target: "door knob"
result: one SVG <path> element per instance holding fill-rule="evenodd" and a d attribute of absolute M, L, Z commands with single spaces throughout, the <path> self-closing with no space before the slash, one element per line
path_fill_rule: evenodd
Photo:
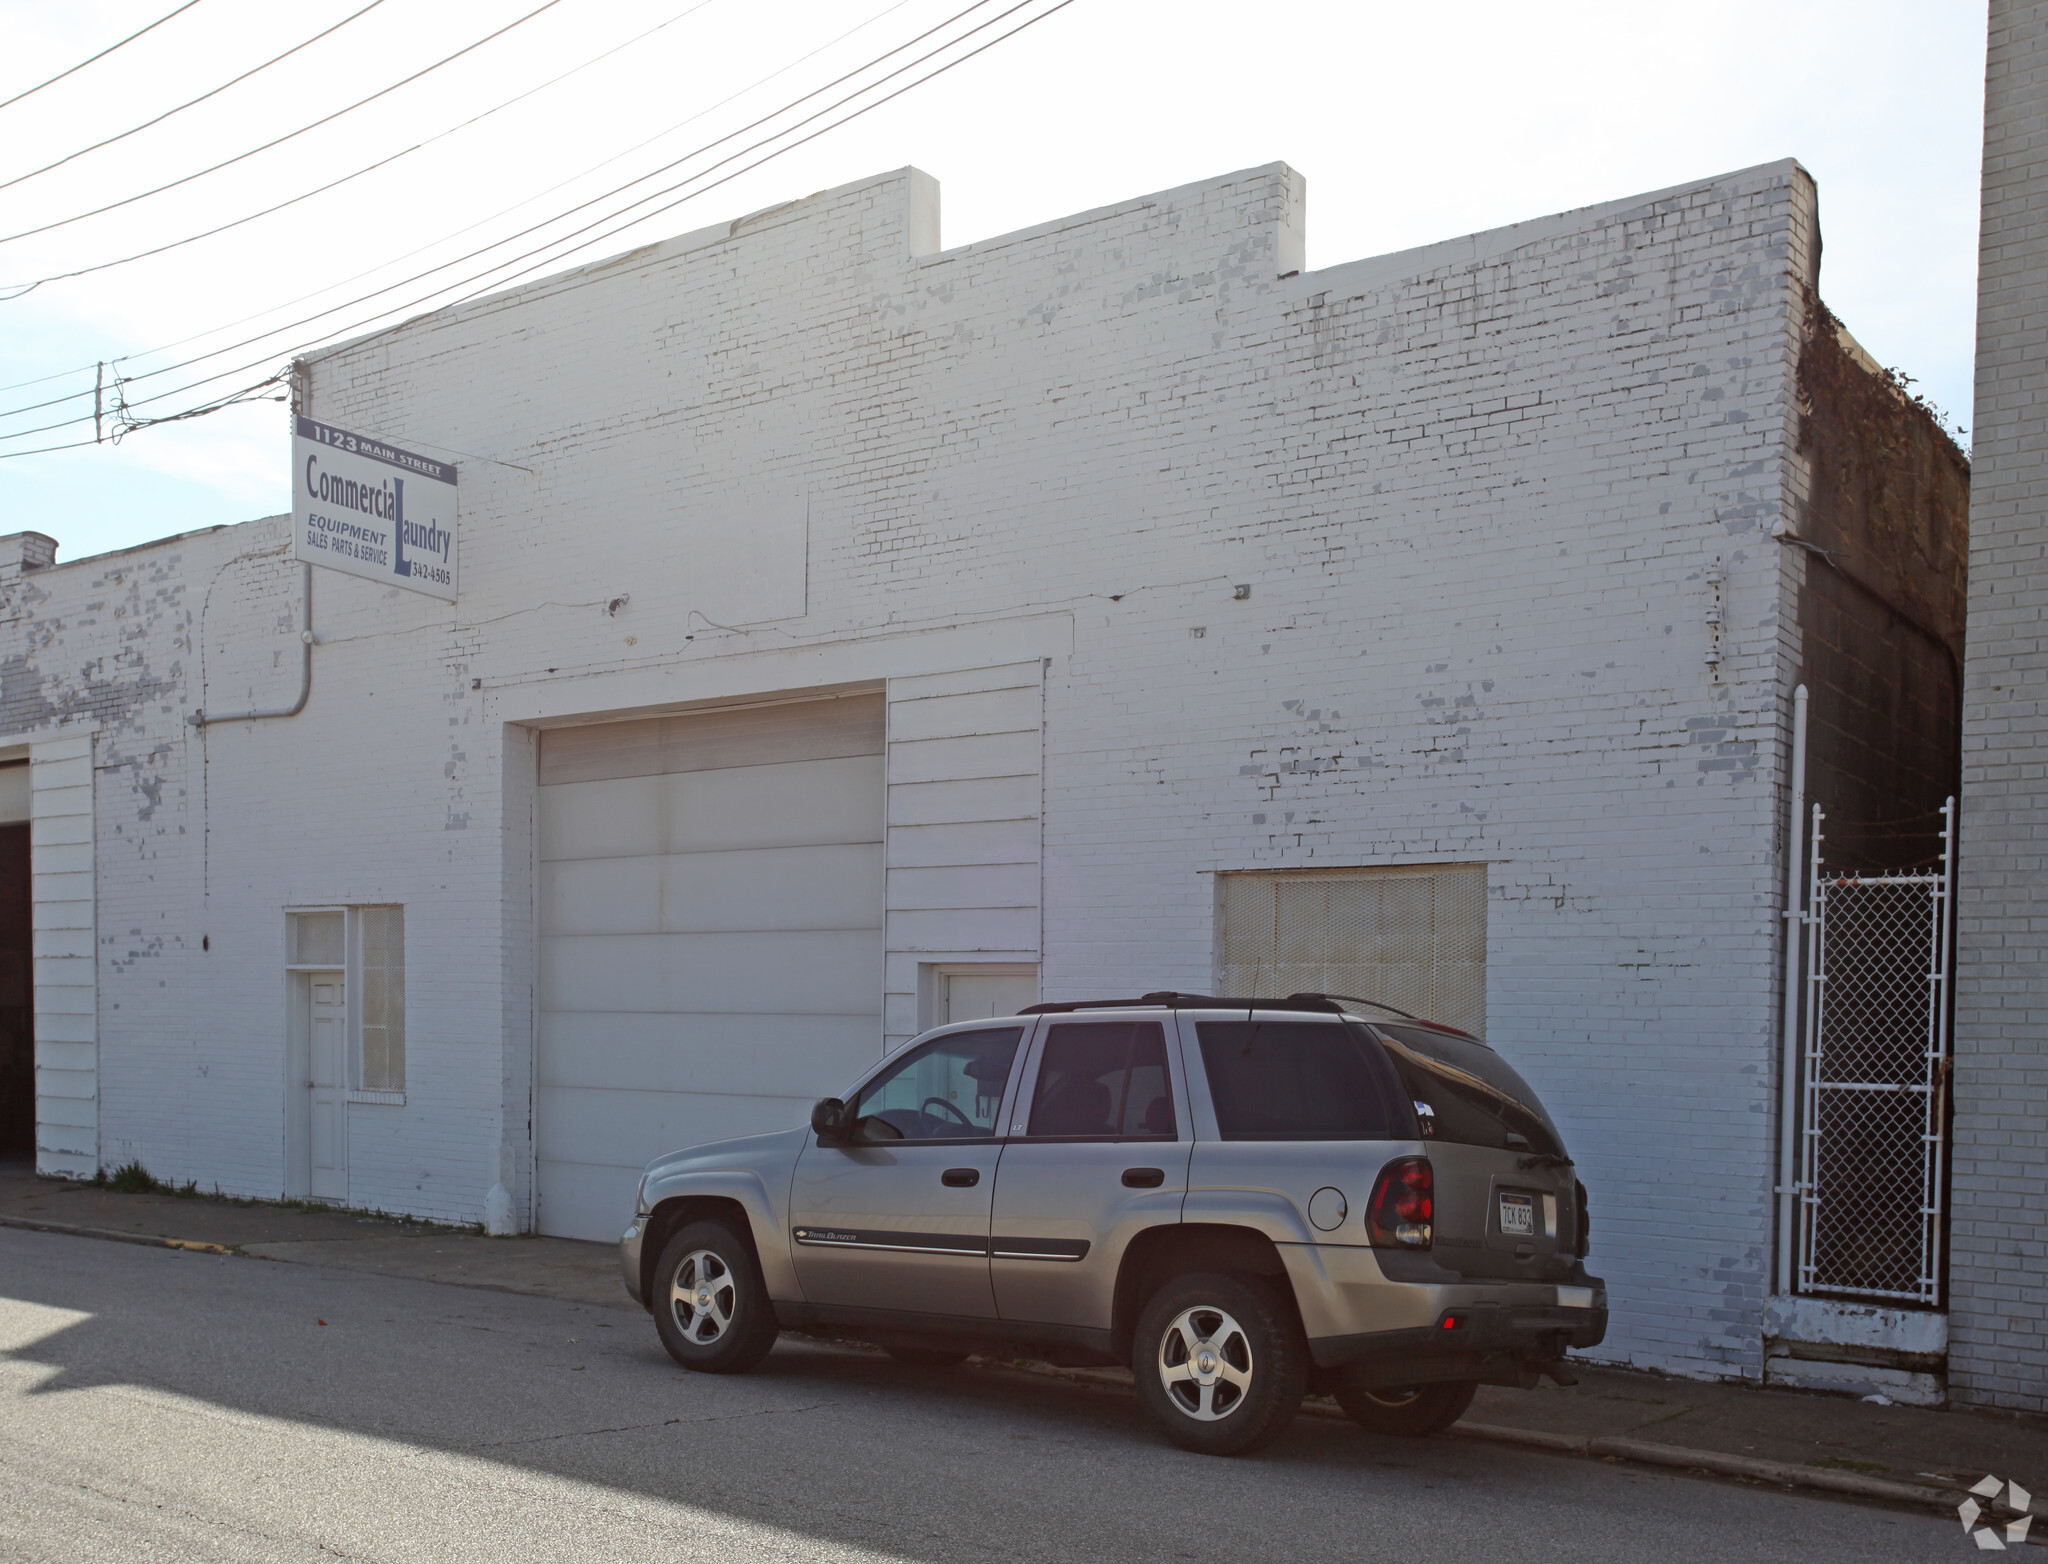
<path fill-rule="evenodd" d="M 1139 1167 L 1124 1170 L 1121 1181 L 1126 1187 L 1137 1188 L 1157 1188 L 1163 1186 L 1165 1174 L 1162 1169 L 1156 1168 Z"/>
<path fill-rule="evenodd" d="M 945 1170 L 942 1174 L 942 1183 L 949 1187 L 965 1188 L 977 1185 L 980 1177 L 980 1171 L 975 1168 L 953 1168 Z"/>

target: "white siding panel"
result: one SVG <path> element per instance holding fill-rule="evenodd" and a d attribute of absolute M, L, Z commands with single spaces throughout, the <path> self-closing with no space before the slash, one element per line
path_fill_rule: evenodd
<path fill-rule="evenodd" d="M 624 1011 L 833 1014 L 878 1011 L 882 947 L 880 930 L 613 935 L 582 938 L 560 937 L 544 941 L 541 974 L 545 1009 L 560 1011 L 620 1010 Z"/>
<path fill-rule="evenodd" d="M 661 928 L 662 858 L 653 856 L 595 858 L 543 863 L 539 871 L 538 910 L 541 937 L 647 932 Z"/>
<path fill-rule="evenodd" d="M 814 930 L 879 929 L 883 904 L 882 845 L 878 842 L 679 855 L 662 860 L 662 929 L 668 933 L 724 930 Z"/>
<path fill-rule="evenodd" d="M 96 926 L 95 875 L 93 860 L 93 737 L 80 733 L 33 745 L 30 752 L 31 886 L 35 1032 L 38 1039 L 35 1076 L 37 1168 L 44 1174 L 85 1177 L 99 1168 L 98 990 L 92 942 Z"/>
<path fill-rule="evenodd" d="M 880 841 L 884 757 L 871 755 L 681 774 L 663 779 L 667 824 L 664 846 L 669 852 Z"/>
<path fill-rule="evenodd" d="M 978 908 L 1036 908 L 1039 900 L 1039 867 L 1035 862 L 997 865 L 974 865 L 891 870 L 889 878 L 890 903 L 896 908 L 953 909 Z"/>
<path fill-rule="evenodd" d="M 537 818 L 542 860 L 612 857 L 659 853 L 665 849 L 660 778 L 652 776 L 595 780 L 539 788 Z"/>
<path fill-rule="evenodd" d="M 1040 772 L 1042 741 L 1037 731 L 890 743 L 889 776 L 891 783 L 911 783 L 972 778 L 1035 776 Z"/>
<path fill-rule="evenodd" d="M 888 933 L 890 949 L 910 951 L 955 951 L 1036 950 L 1039 937 L 1039 916 L 1037 907 L 1005 909 L 892 909 L 889 916 Z"/>
<path fill-rule="evenodd" d="M 893 869 L 982 864 L 1038 863 L 1040 828 L 1036 818 L 924 826 L 901 825 L 891 828 L 888 841 L 889 865 Z"/>
<path fill-rule="evenodd" d="M 1006 777 L 940 781 L 917 784 L 893 781 L 888 789 L 890 826 L 917 825 L 1024 819 L 1037 820 L 1041 806 L 1041 781 L 1034 768 L 1031 774 Z"/>
<path fill-rule="evenodd" d="M 750 1015 L 575 1012 L 541 1016 L 541 1085 L 680 1092 L 732 1092 L 763 1095 L 797 1092 L 813 1098 L 840 1093 L 877 1054 L 875 1019 L 871 1012 L 842 1015 Z"/>
<path fill-rule="evenodd" d="M 1016 688 L 950 696 L 900 699 L 891 704 L 890 737 L 893 743 L 945 737 L 1008 733 L 1036 733 L 1040 725 L 1043 701 L 1040 689 L 1035 684 L 1027 688 Z"/>
<path fill-rule="evenodd" d="M 553 1161 L 578 1161 L 631 1168 L 635 1174 L 655 1157 L 693 1144 L 801 1125 L 813 1100 L 790 1093 L 764 1094 L 634 1091 L 543 1087 L 537 1101 L 540 1157 Z"/>

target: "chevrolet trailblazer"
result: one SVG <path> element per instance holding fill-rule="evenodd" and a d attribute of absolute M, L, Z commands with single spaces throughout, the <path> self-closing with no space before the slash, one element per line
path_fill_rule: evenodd
<path fill-rule="evenodd" d="M 1014 1018 L 955 1023 L 925 1034 L 878 1064 L 849 1094 L 817 1103 L 809 1126 L 681 1150 L 648 1166 L 621 1249 L 625 1286 L 653 1315 L 663 1346 L 687 1369 L 726 1374 L 754 1367 L 786 1328 L 868 1340 L 906 1363 L 955 1364 L 976 1350 L 1133 1368 L 1142 1400 L 1170 1438 L 1189 1449 L 1227 1455 L 1276 1438 L 1311 1388 L 1330 1392 L 1362 1427 L 1412 1436 L 1439 1431 L 1462 1415 L 1479 1384 L 1571 1383 L 1564 1352 L 1602 1340 L 1608 1314 L 1603 1283 L 1587 1273 L 1588 1201 L 1554 1125 L 1527 1083 L 1490 1047 L 1464 1033 L 1364 1001 L 1321 995 L 1249 1000 L 1162 993 L 1134 1000 L 1036 1005 Z"/>

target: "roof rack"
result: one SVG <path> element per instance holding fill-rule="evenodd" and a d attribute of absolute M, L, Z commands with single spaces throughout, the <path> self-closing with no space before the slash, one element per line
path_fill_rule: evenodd
<path fill-rule="evenodd" d="M 1339 1012 L 1345 1007 L 1338 996 L 1303 993 L 1282 998 L 1262 997 L 1231 997 L 1158 990 L 1135 999 L 1093 1000 L 1041 1003 L 1026 1007 L 1018 1014 L 1067 1013 L 1087 1010 L 1155 1006 L 1173 1009 L 1256 1009 L 1329 1013 Z M 1391 1011 L 1392 1006 L 1377 1006 Z"/>
<path fill-rule="evenodd" d="M 1089 1000 L 1040 1003 L 1024 1007 L 1016 1013 L 1020 1015 L 1071 1013 L 1080 1011 L 1157 1006 L 1172 1009 L 1255 1009 L 1317 1013 L 1340 1013 L 1346 1009 L 1363 1007 L 1380 1011 L 1425 1028 L 1489 1046 L 1468 1031 L 1421 1017 L 1385 1002 L 1352 996 L 1304 992 L 1282 998 L 1228 997 L 1159 990 L 1133 999 Z"/>

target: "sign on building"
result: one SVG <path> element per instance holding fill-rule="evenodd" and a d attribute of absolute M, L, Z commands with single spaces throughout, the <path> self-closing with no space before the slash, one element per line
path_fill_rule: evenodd
<path fill-rule="evenodd" d="M 458 594 L 456 466 L 298 415 L 294 443 L 294 558 L 453 602 Z"/>

